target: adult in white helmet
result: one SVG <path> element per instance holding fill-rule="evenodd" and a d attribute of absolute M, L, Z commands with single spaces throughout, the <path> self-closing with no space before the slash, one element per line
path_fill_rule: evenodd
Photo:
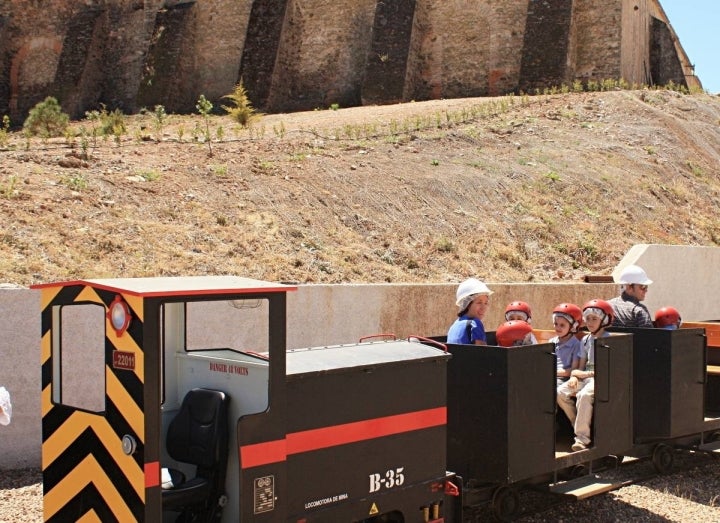
<path fill-rule="evenodd" d="M 608 300 L 614 312 L 613 326 L 628 327 L 653 328 L 652 316 L 647 308 L 642 302 L 645 298 L 649 285 L 653 283 L 642 268 L 636 265 L 628 265 L 621 273 L 618 281 L 621 285 L 621 292 L 620 296 Z"/>
<path fill-rule="evenodd" d="M 457 320 L 452 324 L 448 332 L 447 343 L 465 344 L 488 345 L 484 325 L 482 320 L 489 307 L 489 297 L 493 293 L 486 284 L 475 278 L 469 278 L 459 285 L 456 292 L 456 304 L 459 309 Z"/>

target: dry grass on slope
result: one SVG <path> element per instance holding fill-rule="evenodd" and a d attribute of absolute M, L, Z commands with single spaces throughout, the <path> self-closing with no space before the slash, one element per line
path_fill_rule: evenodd
<path fill-rule="evenodd" d="M 445 282 L 476 275 L 491 281 L 574 279 L 585 273 L 607 273 L 635 243 L 720 244 L 720 99 L 704 94 L 684 95 L 669 91 L 618 91 L 530 97 L 448 100 L 265 116 L 249 131 L 235 129 L 228 117 L 212 117 L 213 150 L 191 137 L 200 117 L 171 115 L 160 136 L 149 115 L 126 117 L 128 132 L 118 142 L 100 140 L 84 149 L 80 140 L 27 141 L 13 132 L 0 153 L 0 208 L 6 225 L 0 240 L 0 281 L 24 284 L 70 278 L 233 273 L 270 280 L 305 282 Z"/>

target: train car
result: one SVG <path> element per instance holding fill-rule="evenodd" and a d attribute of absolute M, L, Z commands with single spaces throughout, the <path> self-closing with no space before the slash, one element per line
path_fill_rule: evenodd
<path fill-rule="evenodd" d="M 590 467 L 582 466 L 629 449 L 633 445 L 632 422 L 632 335 L 618 334 L 596 342 L 596 378 L 592 444 L 587 450 L 571 452 L 572 432 L 562 425 L 562 412 L 556 408 L 556 363 L 553 344 L 543 343 L 527 346 L 507 347 L 446 344 L 453 357 L 448 366 L 448 468 L 463 477 L 464 512 L 471 513 L 478 506 L 490 502 L 496 519 L 506 521 L 514 519 L 520 511 L 519 490 L 527 486 L 542 486 L 554 493 L 583 498 L 618 488 L 619 484 L 599 478 Z M 494 333 L 489 332 L 487 341 L 494 344 Z M 437 341 L 443 341 L 445 337 L 433 337 Z M 584 470 L 579 478 L 576 469 Z"/>
<path fill-rule="evenodd" d="M 190 521 L 237 522 L 429 522 L 460 521 L 460 478 L 446 471 L 446 383 L 449 354 L 440 348 L 410 341 L 392 341 L 286 351 L 286 294 L 296 288 L 241 277 L 201 277 L 80 280 L 40 285 L 42 306 L 42 452 L 44 521 L 80 521 L 127 522 Z"/>
<path fill-rule="evenodd" d="M 681 325 L 683 329 L 701 329 L 705 332 L 706 346 L 706 376 L 705 407 L 708 417 L 713 418 L 720 417 L 720 321 L 715 320 L 713 321 L 691 322 L 685 322 Z"/>
<path fill-rule="evenodd" d="M 479 348 L 474 345 L 446 345 L 453 356 L 448 368 L 448 467 L 464 478 L 464 510 L 468 512 L 481 503 L 490 503 L 497 519 L 507 521 L 514 519 L 520 511 L 518 491 L 526 486 L 541 487 L 552 493 L 581 499 L 618 488 L 621 481 L 605 479 L 601 469 L 613 456 L 618 464 L 624 457 L 650 459 L 659 474 L 672 470 L 675 452 L 682 450 L 720 453 L 720 322 L 697 322 L 684 324 L 681 330 L 611 328 L 612 336 L 596 341 L 595 405 L 592 424 L 592 446 L 586 450 L 571 453 L 572 430 L 564 416 L 555 409 L 555 361 L 550 331 L 535 331 L 538 345 L 503 348 L 492 346 Z M 494 333 L 488 332 L 488 343 L 495 344 Z"/>
<path fill-rule="evenodd" d="M 712 357 L 709 352 L 708 339 L 715 343 L 716 327 L 708 323 L 697 322 L 684 324 L 682 329 L 670 330 L 651 328 L 611 328 L 612 331 L 633 334 L 633 448 L 626 451 L 624 455 L 640 457 L 650 456 L 658 472 L 669 472 L 673 466 L 675 449 L 690 449 L 699 451 L 714 452 L 720 450 L 720 399 Z"/>

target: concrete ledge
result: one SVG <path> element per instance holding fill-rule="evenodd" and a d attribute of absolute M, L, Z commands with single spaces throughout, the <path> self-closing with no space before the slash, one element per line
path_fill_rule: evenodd
<path fill-rule="evenodd" d="M 663 306 L 672 305 L 678 309 L 683 320 L 703 321 L 720 319 L 720 301 L 716 299 L 720 292 L 720 278 L 717 273 L 720 268 L 720 248 L 712 247 L 694 247 L 675 245 L 638 244 L 632 247 L 613 271 L 613 275 L 616 279 L 627 265 L 634 264 L 641 266 L 653 281 L 644 302 L 652 313 Z"/>

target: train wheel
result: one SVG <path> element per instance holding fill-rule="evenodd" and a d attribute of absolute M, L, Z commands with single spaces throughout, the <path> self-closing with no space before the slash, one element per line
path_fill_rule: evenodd
<path fill-rule="evenodd" d="M 572 478 L 579 478 L 588 475 L 589 471 L 588 467 L 583 464 L 578 464 L 573 466 L 572 466 L 569 472 Z"/>
<path fill-rule="evenodd" d="M 501 486 L 494 490 L 492 498 L 492 506 L 495 517 L 500 521 L 506 522 L 515 520 L 520 511 L 520 502 L 519 495 L 516 489 L 508 486 Z"/>
<path fill-rule="evenodd" d="M 188 510 L 184 510 L 183 512 L 179 514 L 179 515 L 175 521 L 175 523 L 198 523 L 202 520 L 196 513 Z"/>
<path fill-rule="evenodd" d="M 595 468 L 598 468 L 602 470 L 613 469 L 618 467 L 623 458 L 622 456 L 608 455 L 594 462 L 593 463 Z"/>
<path fill-rule="evenodd" d="M 674 463 L 674 456 L 673 449 L 669 446 L 665 444 L 659 444 L 653 449 L 652 461 L 656 471 L 661 474 L 666 474 L 671 471 Z"/>

